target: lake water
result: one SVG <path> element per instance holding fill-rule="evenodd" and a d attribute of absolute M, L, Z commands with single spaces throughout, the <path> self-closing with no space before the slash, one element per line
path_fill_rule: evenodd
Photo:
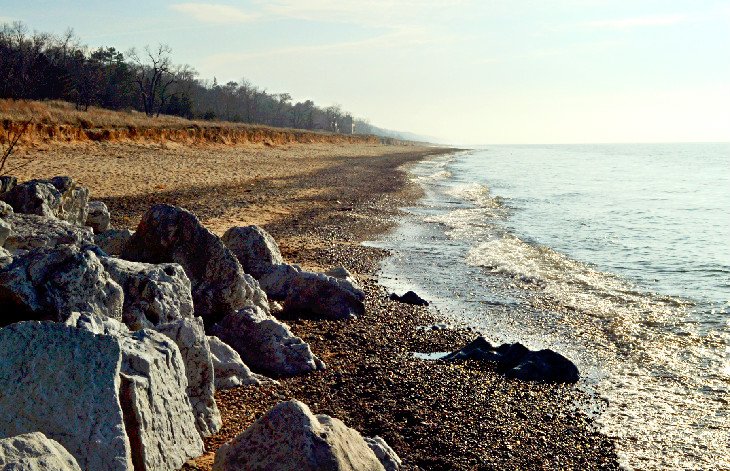
<path fill-rule="evenodd" d="M 616 437 L 623 465 L 640 469 L 730 469 L 730 144 L 490 146 L 424 161 L 411 169 L 413 178 L 426 190 L 422 201 L 410 208 L 397 228 L 373 244 L 394 251 L 382 265 L 381 282 L 395 291 L 414 289 L 453 323 L 476 328 L 494 342 L 521 342 L 532 348 L 553 348 L 575 361 L 583 373 L 582 388 L 599 393 L 603 405 L 596 420 L 606 434 Z"/>

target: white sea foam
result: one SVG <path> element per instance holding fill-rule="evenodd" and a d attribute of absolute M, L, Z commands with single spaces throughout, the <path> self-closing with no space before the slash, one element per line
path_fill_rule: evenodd
<path fill-rule="evenodd" d="M 728 208 L 727 192 L 716 191 L 730 183 L 723 151 L 692 147 L 692 155 L 709 152 L 710 157 L 697 160 L 697 175 L 671 170 L 683 168 L 689 155 L 678 148 L 649 163 L 653 149 L 596 147 L 493 148 L 469 161 L 461 159 L 417 171 L 428 194 L 428 205 L 420 210 L 426 224 L 437 224 L 451 240 L 420 248 L 445 257 L 459 253 L 456 259 L 430 262 L 444 271 L 466 260 L 472 269 L 453 268 L 454 274 L 470 273 L 472 278 L 431 277 L 424 283 L 445 299 L 461 292 L 466 278 L 472 292 L 481 289 L 473 272 L 489 274 L 482 286 L 519 300 L 516 305 L 501 310 L 505 320 L 494 320 L 497 311 L 484 311 L 485 320 L 470 314 L 479 329 L 496 324 L 547 346 L 557 345 L 587 366 L 608 406 L 597 420 L 609 435 L 620 437 L 617 446 L 629 465 L 643 469 L 730 469 L 730 407 L 730 305 L 725 302 L 730 284 L 727 255 L 722 250 L 728 227 L 719 207 Z M 695 301 L 653 293 L 652 289 L 687 296 Z M 417 277 L 418 266 L 407 266 L 406 273 Z M 462 313 L 480 304 L 460 304 Z M 531 236 L 553 247 L 532 243 Z M 493 193 L 510 197 L 505 202 Z M 676 158 L 676 165 L 664 162 Z"/>

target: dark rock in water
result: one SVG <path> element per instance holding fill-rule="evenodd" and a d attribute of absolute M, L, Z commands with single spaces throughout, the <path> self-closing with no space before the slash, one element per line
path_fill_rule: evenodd
<path fill-rule="evenodd" d="M 462 360 L 471 359 L 483 361 L 492 361 L 497 363 L 497 369 L 508 377 L 521 380 L 554 383 L 576 383 L 579 378 L 579 371 L 575 364 L 560 354 L 548 349 L 537 351 L 532 351 L 520 343 L 508 344 L 503 344 L 495 348 L 483 337 L 479 337 L 462 349 L 445 356 L 443 360 Z"/>
<path fill-rule="evenodd" d="M 408 291 L 402 296 L 397 295 L 395 292 L 390 295 L 391 300 L 403 303 L 408 304 L 419 306 L 427 306 L 430 304 L 412 291 Z"/>
<path fill-rule="evenodd" d="M 506 376 L 526 381 L 536 381 L 562 383 L 576 383 L 579 379 L 579 371 L 575 364 L 560 354 L 549 349 L 545 349 L 536 352 L 531 351 L 524 356 L 518 365 L 506 371 Z"/>

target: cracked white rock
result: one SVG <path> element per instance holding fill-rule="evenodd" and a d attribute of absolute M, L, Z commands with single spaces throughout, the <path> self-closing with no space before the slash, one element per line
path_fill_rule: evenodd
<path fill-rule="evenodd" d="M 154 329 L 172 339 L 178 346 L 184 362 L 188 386 L 186 391 L 192 407 L 196 426 L 202 437 L 207 437 L 219 431 L 222 426 L 222 420 L 214 397 L 216 381 L 212 354 L 208 339 L 205 334 L 202 319 L 198 317 L 194 318 L 181 319 L 158 325 Z"/>
<path fill-rule="evenodd" d="M 225 244 L 234 254 L 241 264 L 245 272 L 257 279 L 261 277 L 270 271 L 272 267 L 284 263 L 284 261 L 277 244 L 273 237 L 263 229 L 255 225 L 236 227 L 231 228 L 223 235 L 222 239 Z"/>
<path fill-rule="evenodd" d="M 89 192 L 87 188 L 80 186 L 70 177 L 55 177 L 49 180 L 33 180 L 19 184 L 2 194 L 2 199 L 13 207 L 15 213 L 34 214 L 47 217 L 53 217 L 67 221 L 72 224 L 83 225 L 86 220 L 88 212 L 88 200 Z"/>
<path fill-rule="evenodd" d="M 387 443 L 382 437 L 376 436 L 374 437 L 364 437 L 365 441 L 367 444 L 375 454 L 384 467 L 386 471 L 399 471 L 402 461 L 396 453 Z"/>
<path fill-rule="evenodd" d="M 36 248 L 52 248 L 62 245 L 76 245 L 80 246 L 94 243 L 93 234 L 89 228 L 71 224 L 65 221 L 43 216 L 15 213 L 4 217 L 5 222 L 11 225 L 11 229 L 4 243 L 4 247 L 10 251 L 23 250 L 30 250 Z"/>
<path fill-rule="evenodd" d="M 187 392 L 188 383 L 183 355 L 173 340 L 164 334 L 147 329 L 131 332 L 121 322 L 99 316 L 75 313 L 66 323 L 93 333 L 100 337 L 109 337 L 117 340 L 120 346 L 121 357 L 120 372 L 120 402 L 124 415 L 124 424 L 129 438 L 131 459 L 135 470 L 177 470 L 189 459 L 200 455 L 204 452 L 202 439 L 195 426 L 196 422 Z"/>
<path fill-rule="evenodd" d="M 71 313 L 76 311 L 93 313 L 120 319 L 122 315 L 123 296 L 121 287 L 109 275 L 93 250 L 65 245 L 54 249 L 36 249 L 20 256 L 16 256 L 11 264 L 0 270 L 0 325 L 21 320 L 44 320 L 65 321 Z"/>
<path fill-rule="evenodd" d="M 10 436 L 39 431 L 62 444 L 75 458 L 83 470 L 128 471 L 132 466 L 129 440 L 126 433 L 123 413 L 120 404 L 120 369 L 122 358 L 120 341 L 114 337 L 95 335 L 91 332 L 52 322 L 22 322 L 0 329 L 0 436 Z"/>
<path fill-rule="evenodd" d="M 129 261 L 101 255 L 100 260 L 113 280 L 121 286 L 124 292 L 124 300 L 122 320 L 132 331 L 179 319 L 193 317 L 193 304 L 190 281 L 181 266 L 177 264 L 161 264 L 155 265 Z"/>
<path fill-rule="evenodd" d="M 103 251 L 109 255 L 119 256 L 123 251 L 127 243 L 134 233 L 128 229 L 108 229 L 110 230 L 95 234 L 93 237 L 95 244 L 100 247 Z"/>

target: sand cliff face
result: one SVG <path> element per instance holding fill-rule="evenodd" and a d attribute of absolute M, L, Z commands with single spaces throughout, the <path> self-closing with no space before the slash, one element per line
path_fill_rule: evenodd
<path fill-rule="evenodd" d="M 53 101 L 47 102 L 1 99 L 0 104 L 0 144 L 5 144 L 10 137 L 22 130 L 21 145 L 35 145 L 53 143 L 115 142 L 156 143 L 175 143 L 189 145 L 216 144 L 262 144 L 271 146 L 297 143 L 358 144 L 381 144 L 394 145 L 405 143 L 389 138 L 383 138 L 370 135 L 352 135 L 226 122 L 192 120 L 171 116 L 148 117 L 142 113 L 131 111 L 115 111 L 91 107 L 88 111 L 78 111 L 69 103 Z"/>

